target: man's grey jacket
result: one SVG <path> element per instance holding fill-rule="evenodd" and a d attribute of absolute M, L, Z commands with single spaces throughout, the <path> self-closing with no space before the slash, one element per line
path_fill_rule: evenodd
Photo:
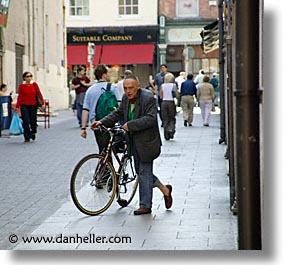
<path fill-rule="evenodd" d="M 153 95 L 151 91 L 141 88 L 138 92 L 136 100 L 136 106 L 134 114 L 134 120 L 128 121 L 128 115 L 130 102 L 126 95 L 124 94 L 120 105 L 117 110 L 113 111 L 112 113 L 105 117 L 101 120 L 102 124 L 107 127 L 113 127 L 117 121 L 123 120 L 128 126 L 129 132 L 131 132 L 133 136 L 133 144 L 136 149 L 141 160 L 145 162 L 149 162 L 154 160 L 160 155 L 161 149 L 162 144 L 158 126 L 156 100 Z"/>

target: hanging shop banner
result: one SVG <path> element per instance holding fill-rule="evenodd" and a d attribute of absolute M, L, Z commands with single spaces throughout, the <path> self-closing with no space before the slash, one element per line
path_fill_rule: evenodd
<path fill-rule="evenodd" d="M 0 27 L 6 27 L 7 23 L 9 7 L 10 3 L 10 0 L 0 0 L 1 1 L 0 4 Z"/>
<path fill-rule="evenodd" d="M 216 21 L 204 27 L 200 34 L 200 35 L 202 38 L 202 42 L 201 47 L 203 51 L 205 54 L 210 52 L 216 49 L 218 49 L 219 45 L 219 35 L 218 20 L 216 20 Z"/>
<path fill-rule="evenodd" d="M 10 0 L 0 0 L 0 26 L 2 27 L 6 27 L 7 23 L 9 7 L 10 3 Z"/>

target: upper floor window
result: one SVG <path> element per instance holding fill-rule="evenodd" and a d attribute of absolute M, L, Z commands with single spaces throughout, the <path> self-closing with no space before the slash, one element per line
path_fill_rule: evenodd
<path fill-rule="evenodd" d="M 195 17 L 199 16 L 199 0 L 177 0 L 176 5 L 176 15 L 179 17 Z"/>
<path fill-rule="evenodd" d="M 119 15 L 123 16 L 126 15 L 138 15 L 139 13 L 138 0 L 119 0 Z"/>
<path fill-rule="evenodd" d="M 88 16 L 89 14 L 89 0 L 70 0 L 70 16 Z"/>

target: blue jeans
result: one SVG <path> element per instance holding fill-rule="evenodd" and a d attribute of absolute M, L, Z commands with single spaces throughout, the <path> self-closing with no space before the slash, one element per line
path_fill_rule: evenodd
<path fill-rule="evenodd" d="M 219 92 L 214 92 L 215 97 L 214 98 L 214 105 L 217 106 L 218 106 Z"/>
<path fill-rule="evenodd" d="M 75 106 L 77 110 L 77 117 L 79 125 L 83 124 L 82 123 L 82 110 L 83 106 L 76 102 L 75 105 Z"/>
<path fill-rule="evenodd" d="M 147 162 L 141 161 L 141 160 L 135 148 L 133 148 L 134 161 L 135 167 L 139 180 L 139 205 L 142 206 L 142 205 L 146 208 L 152 208 L 153 188 L 158 186 L 160 183 L 159 179 L 153 174 L 153 161 Z"/>

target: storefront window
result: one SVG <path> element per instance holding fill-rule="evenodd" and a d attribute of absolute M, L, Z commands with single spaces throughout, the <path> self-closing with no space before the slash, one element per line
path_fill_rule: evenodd
<path fill-rule="evenodd" d="M 119 0 L 119 15 L 123 15 L 121 16 L 127 15 L 125 16 L 132 15 L 137 15 L 139 14 L 138 1 L 139 0 Z"/>
<path fill-rule="evenodd" d="M 70 16 L 88 16 L 89 14 L 89 0 L 70 0 Z"/>
<path fill-rule="evenodd" d="M 215 72 L 218 73 L 219 71 L 218 59 L 216 58 L 206 58 L 202 59 L 193 59 L 192 62 L 193 75 L 195 76 L 198 75 L 200 69 L 201 70 L 202 68 L 207 75 L 211 75 Z"/>

